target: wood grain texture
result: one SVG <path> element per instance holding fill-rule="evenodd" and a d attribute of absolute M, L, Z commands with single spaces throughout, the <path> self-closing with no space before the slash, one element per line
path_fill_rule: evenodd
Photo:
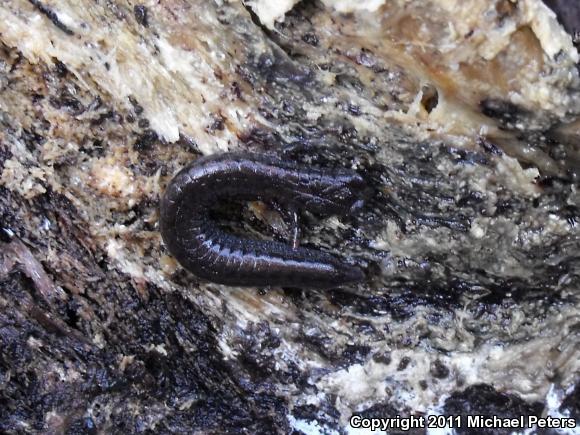
<path fill-rule="evenodd" d="M 375 12 L 338 13 L 330 2 L 299 2 L 271 30 L 242 2 L 171 1 L 134 3 L 126 1 L 4 0 L 0 8 L 0 432 L 209 432 L 286 433 L 312 420 L 324 430 L 344 430 L 353 411 L 384 415 L 484 409 L 506 414 L 568 411 L 578 416 L 580 245 L 578 53 L 568 32 L 540 0 L 388 1 Z M 351 289 L 331 292 L 259 287 L 242 289 L 203 283 L 182 269 L 163 247 L 159 231 L 159 197 L 176 172 L 200 156 L 236 150 L 280 154 L 301 165 L 357 169 L 377 193 L 347 225 L 334 218 L 306 216 L 303 242 L 364 264 L 368 279 Z M 282 241 L 290 236 L 279 213 L 270 207 L 253 203 L 224 211 L 230 231 Z"/>

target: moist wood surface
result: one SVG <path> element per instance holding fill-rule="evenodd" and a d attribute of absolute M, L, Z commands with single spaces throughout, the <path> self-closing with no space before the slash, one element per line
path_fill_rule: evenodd
<path fill-rule="evenodd" d="M 299 2 L 271 30 L 242 2 L 167 1 L 159 3 L 6 0 L 0 6 L 0 398 L 0 432 L 179 432 L 288 433 L 313 420 L 323 430 L 343 431 L 352 412 L 375 416 L 438 412 L 506 415 L 568 412 L 579 418 L 578 400 L 580 360 L 579 120 L 578 54 L 568 29 L 539 1 L 465 1 L 450 11 L 447 0 L 388 2 L 377 11 L 341 14 L 319 2 Z M 372 187 L 374 193 L 360 213 L 345 219 L 303 216 L 303 244 L 356 259 L 369 279 L 343 289 L 233 288 L 201 281 L 182 269 L 164 248 L 158 230 L 158 204 L 161 193 L 176 172 L 200 156 L 227 151 L 269 152 L 311 167 L 356 169 Z M 292 234 L 272 204 L 228 204 L 216 213 L 232 233 L 287 242 Z"/>

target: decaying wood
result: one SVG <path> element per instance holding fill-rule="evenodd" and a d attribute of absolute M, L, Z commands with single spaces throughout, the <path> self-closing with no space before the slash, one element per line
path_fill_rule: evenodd
<path fill-rule="evenodd" d="M 2 432 L 210 432 L 287 433 L 309 424 L 323 431 L 344 431 L 353 412 L 382 417 L 431 413 L 546 414 L 579 416 L 580 364 L 580 194 L 577 186 L 580 167 L 580 84 L 573 14 L 562 15 L 559 2 L 546 2 L 558 16 L 539 0 L 428 0 L 358 2 L 353 11 L 337 0 L 289 2 L 279 10 L 263 2 L 149 1 L 138 4 L 124 1 L 4 0 L 0 6 L 0 422 Z M 278 153 L 304 164 L 355 169 L 373 186 L 374 194 L 360 214 L 344 220 L 303 216 L 303 243 L 353 258 L 364 268 L 367 278 L 361 286 L 323 291 L 274 288 L 237 289 L 204 282 L 183 271 L 164 249 L 157 229 L 159 195 L 177 170 L 199 156 L 229 150 Z M 286 238 L 278 212 L 255 204 L 237 207 L 226 224 L 263 237 Z"/>

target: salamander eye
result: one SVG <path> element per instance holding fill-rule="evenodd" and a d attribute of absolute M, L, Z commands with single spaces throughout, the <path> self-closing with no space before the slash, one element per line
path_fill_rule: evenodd
<path fill-rule="evenodd" d="M 358 200 L 351 206 L 350 211 L 351 213 L 355 213 L 359 211 L 363 206 L 365 201 L 363 199 L 359 199 L 361 200 Z"/>

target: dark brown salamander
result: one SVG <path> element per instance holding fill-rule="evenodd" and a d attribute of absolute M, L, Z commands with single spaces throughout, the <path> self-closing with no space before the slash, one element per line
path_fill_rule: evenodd
<path fill-rule="evenodd" d="M 360 175 L 350 170 L 326 170 L 307 168 L 275 157 L 251 154 L 233 154 L 229 153 L 199 159 L 179 172 L 169 184 L 161 201 L 160 229 L 164 241 L 170 253 L 187 269 L 198 276 L 212 282 L 235 286 L 279 286 L 325 288 L 335 287 L 360 281 L 364 278 L 363 272 L 357 267 L 345 263 L 329 253 L 300 247 L 294 248 L 281 242 L 247 239 L 225 233 L 210 219 L 209 210 L 227 199 L 257 200 L 274 200 L 285 205 L 324 215 L 346 215 L 355 211 L 362 206 L 366 184 Z"/>

